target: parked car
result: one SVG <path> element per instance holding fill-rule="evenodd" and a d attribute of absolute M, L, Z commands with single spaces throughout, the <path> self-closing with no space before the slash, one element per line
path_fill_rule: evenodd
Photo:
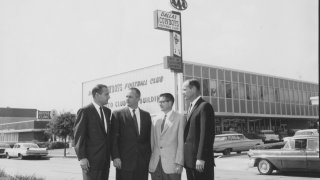
<path fill-rule="evenodd" d="M 217 135 L 215 136 L 214 147 L 213 145 L 214 152 L 222 152 L 224 156 L 225 155 L 229 155 L 232 151 L 233 152 L 241 153 L 241 151 L 247 151 L 257 145 L 263 144 L 264 143 L 260 140 L 252 140 L 247 138 L 242 134 L 238 133 L 235 133 L 231 134 L 223 134 Z"/>
<path fill-rule="evenodd" d="M 261 138 L 264 143 L 269 143 L 280 142 L 281 140 L 280 136 L 277 134 L 275 134 L 273 130 L 260 130 L 258 133 L 258 137 Z"/>
<path fill-rule="evenodd" d="M 6 148 L 10 148 L 10 145 L 5 143 L 0 143 L 0 157 L 4 157 L 5 155 L 5 150 Z"/>
<path fill-rule="evenodd" d="M 38 148 L 40 147 L 36 144 L 32 143 L 17 143 L 12 147 L 14 148 L 7 148 L 5 152 L 6 156 L 8 159 L 12 157 L 19 157 L 17 158 L 22 159 L 25 157 L 34 157 L 39 158 L 44 157 L 48 155 L 48 152 L 46 148 Z"/>
<path fill-rule="evenodd" d="M 319 136 L 312 135 L 314 136 L 298 136 L 290 138 L 282 149 L 255 150 L 251 150 L 247 153 L 250 158 L 249 167 L 257 167 L 258 171 L 262 174 L 266 175 L 267 174 L 271 174 L 273 170 L 288 171 L 299 171 L 316 172 L 320 173 L 319 142 Z"/>
<path fill-rule="evenodd" d="M 309 135 L 319 135 L 318 129 L 302 129 L 304 130 L 299 130 L 295 132 L 294 136 Z"/>

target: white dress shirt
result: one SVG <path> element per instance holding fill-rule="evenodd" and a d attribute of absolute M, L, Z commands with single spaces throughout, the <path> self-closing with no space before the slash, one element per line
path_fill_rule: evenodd
<path fill-rule="evenodd" d="M 140 120 L 140 112 L 139 108 L 136 108 L 135 110 L 135 114 L 137 119 L 138 128 L 138 132 L 140 135 L 140 123 L 141 125 Z M 133 108 L 129 107 L 132 118 L 133 116 Z"/>
<path fill-rule="evenodd" d="M 193 108 L 194 108 L 194 106 L 201 97 L 202 96 L 198 96 L 197 98 L 192 101 L 191 106 L 189 109 L 188 115 L 189 114 L 191 113 Z"/>
<path fill-rule="evenodd" d="M 93 101 L 94 102 L 92 102 L 99 115 L 100 119 L 101 117 L 100 110 L 100 106 Z M 102 111 L 104 119 L 105 132 L 107 133 L 107 124 L 106 119 L 103 108 Z"/>

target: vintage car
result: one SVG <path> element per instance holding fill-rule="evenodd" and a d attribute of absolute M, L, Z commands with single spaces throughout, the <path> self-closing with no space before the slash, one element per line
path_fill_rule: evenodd
<path fill-rule="evenodd" d="M 269 143 L 280 142 L 281 140 L 280 136 L 277 134 L 275 134 L 273 130 L 260 130 L 258 133 L 258 137 L 261 138 L 264 143 Z"/>
<path fill-rule="evenodd" d="M 213 146 L 214 152 L 223 153 L 223 155 L 228 155 L 232 152 L 242 153 L 240 152 L 242 151 L 247 151 L 257 145 L 263 144 L 263 143 L 260 139 L 256 140 L 252 140 L 247 138 L 242 134 L 238 133 L 235 133 L 231 134 L 224 134 L 216 135 L 215 138 L 214 144 Z"/>
<path fill-rule="evenodd" d="M 309 135 L 318 135 L 319 134 L 318 129 L 302 129 L 304 130 L 299 130 L 295 132 L 294 136 Z"/>
<path fill-rule="evenodd" d="M 0 157 L 6 156 L 5 155 L 5 150 L 8 148 L 10 148 L 10 145 L 5 143 L 0 143 Z"/>
<path fill-rule="evenodd" d="M 284 171 L 299 171 L 316 172 L 320 173 L 319 143 L 319 136 L 312 135 L 314 136 L 299 136 L 290 138 L 282 149 L 255 150 L 251 150 L 247 153 L 250 158 L 249 167 L 257 167 L 258 171 L 262 174 L 266 175 L 267 174 L 272 174 L 273 170 Z"/>
<path fill-rule="evenodd" d="M 36 144 L 32 143 L 17 143 L 12 147 L 14 148 L 7 148 L 5 152 L 6 156 L 8 159 L 12 157 L 19 157 L 17 158 L 22 159 L 25 157 L 34 157 L 39 158 L 44 157 L 48 155 L 48 152 L 46 148 L 38 148 L 40 147 Z"/>

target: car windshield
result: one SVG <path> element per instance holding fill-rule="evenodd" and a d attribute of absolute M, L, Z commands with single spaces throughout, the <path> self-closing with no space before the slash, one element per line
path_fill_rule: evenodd
<path fill-rule="evenodd" d="M 226 141 L 227 139 L 227 137 L 225 136 L 217 136 L 216 138 L 215 136 L 215 141 Z"/>
<path fill-rule="evenodd" d="M 39 148 L 38 145 L 34 144 L 23 144 L 22 147 L 27 148 Z"/>

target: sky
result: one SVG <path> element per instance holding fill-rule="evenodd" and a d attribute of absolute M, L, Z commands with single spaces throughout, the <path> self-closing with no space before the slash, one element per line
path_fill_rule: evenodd
<path fill-rule="evenodd" d="M 169 32 L 154 29 L 154 22 L 153 11 L 157 10 L 170 11 L 174 10 L 170 4 L 170 0 L 141 0 L 137 1 L 119 0 L 115 1 L 105 0 L 86 1 L 82 0 L 0 0 L 0 107 L 23 108 L 32 108 L 45 111 L 55 109 L 61 112 L 71 111 L 76 112 L 81 106 L 81 88 L 83 82 L 124 72 L 156 64 L 162 63 L 164 56 L 170 55 L 170 43 Z M 318 0 L 187 0 L 188 8 L 181 12 L 182 20 L 182 46 L 184 60 L 228 68 L 318 83 L 319 71 L 318 67 L 319 61 L 319 27 Z"/>

